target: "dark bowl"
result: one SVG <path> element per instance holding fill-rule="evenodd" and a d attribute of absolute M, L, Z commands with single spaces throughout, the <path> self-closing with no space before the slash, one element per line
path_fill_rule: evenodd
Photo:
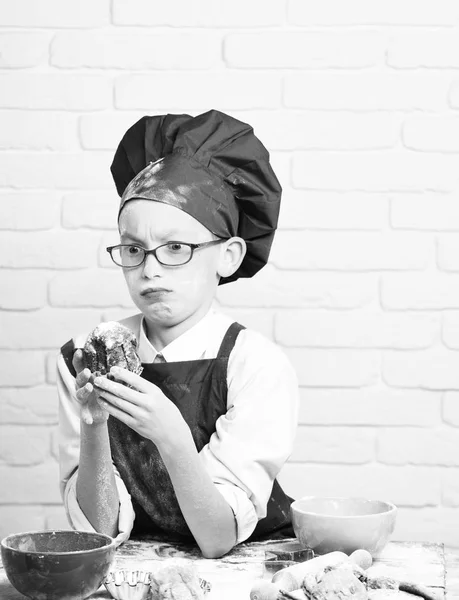
<path fill-rule="evenodd" d="M 1 541 L 1 552 L 3 564 L 9 581 L 20 593 L 35 600 L 83 600 L 97 590 L 103 582 L 110 569 L 116 549 L 114 540 L 106 534 L 68 530 L 46 531 L 28 532 L 9 535 Z"/>

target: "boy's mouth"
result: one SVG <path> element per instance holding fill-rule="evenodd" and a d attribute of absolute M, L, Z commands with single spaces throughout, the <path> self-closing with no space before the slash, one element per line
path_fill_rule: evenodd
<path fill-rule="evenodd" d="M 154 288 L 150 287 L 143 290 L 140 293 L 141 297 L 158 296 L 172 292 L 171 291 L 171 290 L 163 288 Z"/>

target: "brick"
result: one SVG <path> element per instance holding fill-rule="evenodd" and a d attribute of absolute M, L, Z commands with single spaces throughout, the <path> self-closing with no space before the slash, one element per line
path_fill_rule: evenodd
<path fill-rule="evenodd" d="M 459 81 L 455 80 L 451 85 L 448 96 L 448 100 L 449 104 L 452 108 L 459 109 Z"/>
<path fill-rule="evenodd" d="M 28 310 L 41 308 L 46 304 L 47 296 L 47 287 L 48 275 L 38 271 L 12 270 L 2 269 L 1 280 L 0 309 L 19 310 Z"/>
<path fill-rule="evenodd" d="M 235 114 L 236 118 L 251 125 L 254 129 L 255 133 L 270 150 L 350 150 L 385 149 L 394 147 L 400 138 L 401 124 L 401 116 L 377 111 L 354 113 L 342 111 L 301 111 L 293 110 L 273 112 L 266 111 L 241 111 Z"/>
<path fill-rule="evenodd" d="M 382 275 L 381 290 L 381 302 L 383 309 L 392 310 L 401 310 L 412 309 L 419 310 L 442 309 L 457 309 L 459 302 L 459 276 L 423 272 L 425 273 L 389 274 Z"/>
<path fill-rule="evenodd" d="M 225 309 L 223 312 L 249 329 L 259 332 L 270 340 L 274 341 L 273 330 L 274 312 L 269 310 L 256 309 L 252 310 L 230 309 Z"/>
<path fill-rule="evenodd" d="M 350 273 L 321 273 L 278 270 L 269 264 L 252 279 L 248 280 L 239 280 L 229 285 L 221 286 L 217 292 L 217 298 L 223 307 L 282 308 L 292 307 L 309 308 L 356 308 L 368 305 L 378 299 L 378 279 L 376 275 L 371 273 L 362 273 L 358 274 Z"/>
<path fill-rule="evenodd" d="M 86 152 L 77 154 L 63 153 L 14 153 L 2 152 L 0 156 L 0 187 L 26 188 L 38 188 L 51 189 L 60 188 L 64 190 L 73 189 L 89 189 L 95 191 L 101 189 L 113 189 L 113 181 L 109 168 L 113 158 L 111 154 L 99 152 Z"/>
<path fill-rule="evenodd" d="M 437 507 L 438 508 L 402 508 L 398 510 L 396 526 L 392 538 L 397 540 L 413 542 L 427 542 L 442 544 L 457 547 L 458 542 L 457 537 L 457 532 L 459 525 L 459 514 L 457 509 Z"/>
<path fill-rule="evenodd" d="M 178 110 L 182 111 L 185 103 L 186 109 L 200 109 L 211 106 L 218 106 L 220 110 L 228 110 L 240 108 L 275 108 L 280 105 L 281 97 L 281 76 L 276 74 L 262 74 L 258 73 L 256 77 L 250 73 L 236 72 L 217 72 L 210 78 L 208 74 L 194 73 L 164 73 L 125 75 L 118 77 L 115 83 L 115 106 L 119 109 L 142 109 L 154 112 L 161 108 L 170 111 Z M 184 89 L 186 94 L 184 99 Z"/>
<path fill-rule="evenodd" d="M 40 230 L 51 229 L 59 223 L 60 203 L 60 196 L 54 192 L 0 192 L 0 210 L 2 217 L 0 223 L 0 229 L 12 230 L 16 231 L 25 230 Z"/>
<path fill-rule="evenodd" d="M 362 68 L 374 66 L 383 62 L 387 42 L 385 36 L 373 31 L 348 31 L 318 32 L 290 31 L 285 30 L 279 31 L 229 34 L 224 41 L 224 58 L 229 67 L 244 68 L 305 68 L 309 69 L 334 68 Z"/>
<path fill-rule="evenodd" d="M 289 186 L 291 183 L 291 155 L 290 153 L 275 151 L 270 151 L 270 164 L 282 186 Z"/>
<path fill-rule="evenodd" d="M 440 474 L 435 468 L 421 467 L 395 467 L 375 464 L 363 465 L 319 465 L 295 463 L 288 462 L 280 473 L 279 481 L 287 493 L 296 499 L 308 495 L 318 496 L 357 497 L 375 498 L 391 502 L 399 506 L 409 506 L 418 507 L 439 505 L 441 494 Z"/>
<path fill-rule="evenodd" d="M 44 361 L 42 352 L 34 351 L 20 351 L 0 350 L 0 387 L 9 387 L 14 386 L 21 387 L 25 387 L 38 385 L 44 383 Z"/>
<path fill-rule="evenodd" d="M 388 351 L 384 353 L 382 365 L 382 378 L 387 385 L 405 388 L 420 388 L 428 390 L 459 390 L 459 354 L 440 347 L 434 350 L 418 351 L 414 352 L 406 351 L 402 352 Z"/>
<path fill-rule="evenodd" d="M 459 131 L 459 118 L 453 117 L 440 117 L 412 117 L 403 122 L 402 137 L 403 142 L 406 147 L 414 150 L 438 152 L 459 152 L 459 143 L 458 139 Z"/>
<path fill-rule="evenodd" d="M 459 68 L 459 40 L 454 30 L 434 30 L 432 31 L 406 31 L 401 34 L 391 36 L 387 51 L 387 65 L 398 68 Z"/>
<path fill-rule="evenodd" d="M 60 502 L 59 485 L 59 468 L 57 462 L 53 460 L 48 460 L 47 462 L 34 466 L 25 466 L 17 467 L 4 465 L 0 465 L 0 478 L 3 490 L 2 497 L 3 503 L 8 504 L 15 503 L 16 505 L 27 504 L 55 504 Z"/>
<path fill-rule="evenodd" d="M 85 111 L 105 109 L 111 106 L 112 94 L 112 86 L 110 80 L 102 75 L 54 73 L 0 73 L 0 88 L 2 92 L 0 99 L 0 108 L 7 108 L 71 110 Z"/>
<path fill-rule="evenodd" d="M 432 346 L 438 338 L 441 324 L 440 315 L 430 315 L 399 313 L 387 313 L 373 309 L 360 312 L 351 316 L 348 311 L 337 312 L 328 310 L 291 311 L 277 311 L 275 318 L 275 339 L 277 343 L 287 346 L 325 348 L 329 347 L 415 349 L 424 349 Z"/>
<path fill-rule="evenodd" d="M 378 270 L 386 269 L 397 270 L 420 270 L 426 267 L 432 253 L 432 244 L 430 239 L 426 240 L 424 236 L 415 233 L 411 234 L 356 232 L 308 232 L 306 236 L 304 231 L 279 231 L 274 241 L 271 252 L 270 260 L 273 265 L 281 269 L 327 269 L 353 271 Z"/>
<path fill-rule="evenodd" d="M 0 313 L 0 329 L 2 333 L 0 340 L 0 348 L 18 349 L 59 348 L 69 338 L 81 331 L 89 330 L 97 325 L 100 321 L 100 311 L 93 310 L 45 308 L 37 311 L 22 313 L 12 312 Z"/>
<path fill-rule="evenodd" d="M 106 192 L 100 191 L 96 193 L 92 192 L 76 192 L 64 196 L 62 206 L 62 226 L 68 229 L 88 228 L 97 230 L 104 229 L 117 230 L 117 219 L 119 204 L 117 197 L 113 192 Z"/>
<path fill-rule="evenodd" d="M 11 425 L 2 425 L 0 428 L 0 460 L 10 465 L 36 465 L 45 461 L 50 455 L 50 429 L 47 427 L 27 427 Z"/>
<path fill-rule="evenodd" d="M 338 0 L 327 0 L 315 4 L 306 3 L 301 0 L 290 0 L 288 7 L 288 21 L 293 24 L 302 26 L 321 25 L 424 25 L 428 26 L 441 25 L 455 25 L 459 17 L 459 8 L 455 0 L 441 0 L 435 4 L 420 2 L 413 0 L 389 0 L 383 3 L 369 3 L 364 0 L 353 0 L 343 3 Z"/>
<path fill-rule="evenodd" d="M 357 464 L 364 464 L 374 461 L 375 455 L 375 433 L 371 430 L 361 428 L 357 429 L 349 428 L 300 426 L 297 431 L 294 448 L 289 460 L 293 462 L 322 463 Z"/>
<path fill-rule="evenodd" d="M 341 349 L 310 349 L 288 348 L 286 353 L 295 368 L 300 385 L 311 387 L 351 387 L 368 386 L 376 383 L 380 376 L 380 356 L 377 352 Z"/>
<path fill-rule="evenodd" d="M 1 422 L 5 424 L 21 425 L 56 424 L 58 420 L 58 408 L 57 393 L 55 387 L 41 386 L 36 387 L 24 388 L 0 388 Z"/>
<path fill-rule="evenodd" d="M 459 427 L 459 393 L 457 392 L 448 391 L 444 394 L 442 408 L 442 416 L 445 423 L 458 427 Z"/>
<path fill-rule="evenodd" d="M 241 0 L 234 0 L 230 3 L 216 3 L 211 0 L 199 0 L 199 10 L 195 4 L 185 0 L 171 0 L 167 3 L 153 4 L 147 0 L 132 0 L 128 5 L 122 0 L 113 0 L 113 22 L 117 25 L 196 27 L 224 28 L 233 27 L 261 27 L 281 25 L 284 21 L 285 9 L 285 0 L 252 0 L 248 2 Z"/>
<path fill-rule="evenodd" d="M 447 348 L 454 349 L 459 349 L 459 311 L 451 311 L 447 312 L 445 310 L 442 314 L 442 339 Z"/>
<path fill-rule="evenodd" d="M 46 383 L 55 386 L 57 381 L 57 364 L 56 366 L 58 352 L 55 351 L 46 353 L 45 361 Z M 64 337 L 64 341 L 61 343 L 65 343 L 67 341 Z"/>
<path fill-rule="evenodd" d="M 79 148 L 77 125 L 77 117 L 71 114 L 58 112 L 14 110 L 5 110 L 0 112 L 0 148 L 10 150 L 41 150 L 64 151 L 74 150 Z"/>
<path fill-rule="evenodd" d="M 48 58 L 48 50 L 50 39 L 50 35 L 43 33 L 0 33 L 0 68 L 11 68 L 15 69 L 20 68 L 34 67 L 47 62 Z"/>
<path fill-rule="evenodd" d="M 444 506 L 458 508 L 459 506 L 459 469 L 450 468 L 442 470 L 442 503 Z M 455 448 L 452 455 L 457 455 L 457 449 Z"/>
<path fill-rule="evenodd" d="M 451 77 L 441 73 L 372 72 L 350 72 L 321 73 L 305 72 L 286 75 L 285 82 L 284 100 L 286 107 L 324 110 L 446 110 L 448 93 L 451 83 Z"/>
<path fill-rule="evenodd" d="M 18 0 L 13 3 L 0 3 L 0 20 L 2 26 L 25 27 L 51 27 L 55 28 L 66 27 L 72 28 L 85 27 L 96 27 L 105 25 L 109 23 L 109 0 L 100 0 L 96 3 L 90 0 L 79 0 L 78 4 L 69 0 L 42 0 L 38 3 L 34 0 Z"/>
<path fill-rule="evenodd" d="M 19 506 L 15 505 L 0 505 L 0 536 L 2 539 L 10 534 L 14 534 L 19 532 L 36 531 L 45 529 L 45 520 L 43 507 L 38 505 L 26 506 Z"/>
<path fill-rule="evenodd" d="M 51 506 L 45 506 L 44 509 L 46 529 L 61 530 L 71 530 L 72 528 L 69 523 L 65 511 L 64 507 L 61 503 L 61 505 Z"/>
<path fill-rule="evenodd" d="M 368 389 L 316 389 L 300 388 L 300 400 L 299 422 L 303 424 L 318 425 L 366 426 L 419 427 L 433 427 L 441 423 L 441 394 L 422 390 L 399 390 L 384 387 Z"/>
<path fill-rule="evenodd" d="M 459 430 L 443 426 L 432 429 L 423 429 L 397 428 L 383 429 L 378 432 L 377 449 L 377 460 L 382 463 L 394 465 L 406 465 L 445 466 L 450 467 L 459 465 L 459 457 L 457 453 L 457 448 L 459 444 Z"/>
<path fill-rule="evenodd" d="M 438 266 L 442 271 L 453 272 L 459 271 L 459 262 L 457 254 L 459 247 L 457 235 L 444 235 L 437 238 L 437 260 Z"/>
<path fill-rule="evenodd" d="M 81 268 L 94 264 L 96 259 L 99 237 L 95 232 L 75 232 L 54 230 L 43 232 L 4 232 L 0 239 L 0 266 L 10 268 L 45 268 L 64 269 Z"/>
<path fill-rule="evenodd" d="M 50 449 L 52 457 L 56 459 L 58 462 L 59 458 L 59 427 L 55 426 L 50 432 Z"/>
<path fill-rule="evenodd" d="M 130 308 L 133 304 L 128 292 L 121 270 L 90 269 L 78 272 L 70 272 L 58 274 L 51 280 L 49 288 L 50 305 L 57 307 L 112 307 L 117 306 Z"/>
<path fill-rule="evenodd" d="M 82 146 L 84 149 L 97 150 L 109 150 L 114 151 L 117 147 L 123 136 L 128 129 L 143 116 L 143 113 L 119 112 L 115 112 L 93 113 L 81 116 L 79 122 L 79 132 Z"/>
<path fill-rule="evenodd" d="M 298 152 L 293 155 L 292 174 L 293 187 L 321 190 L 342 190 L 391 192 L 396 191 L 422 191 L 426 189 L 438 191 L 450 191 L 455 189 L 455 174 L 459 166 L 459 156 L 445 154 L 423 153 L 411 153 L 399 150 L 388 153 L 381 153 L 377 151 L 369 153 L 355 152 Z M 384 170 L 380 167 L 384 163 Z"/>
<path fill-rule="evenodd" d="M 421 194 L 414 194 L 408 193 L 391 195 L 390 204 L 390 220 L 392 228 L 403 229 L 414 229 L 438 231 L 459 230 L 459 205 L 458 200 L 455 194 L 432 193 L 426 192 Z"/>
<path fill-rule="evenodd" d="M 279 228 L 288 230 L 301 229 L 322 229 L 380 230 L 387 224 L 389 211 L 389 200 L 386 195 L 357 193 L 344 193 L 308 190 L 298 190 L 284 189 L 279 218 Z"/>
<path fill-rule="evenodd" d="M 104 269 L 110 269 L 114 271 L 118 271 L 121 269 L 114 264 L 109 254 L 105 249 L 109 246 L 118 244 L 120 242 L 118 233 L 112 230 L 103 233 L 99 247 L 98 260 L 98 266 Z"/>
<path fill-rule="evenodd" d="M 221 63 L 221 39 L 213 33 L 177 32 L 165 33 L 144 35 L 91 33 L 85 32 L 60 33 L 55 36 L 51 48 L 51 64 L 58 67 L 71 68 L 109 68 L 134 70 L 159 69 L 184 70 L 189 69 L 208 69 Z"/>

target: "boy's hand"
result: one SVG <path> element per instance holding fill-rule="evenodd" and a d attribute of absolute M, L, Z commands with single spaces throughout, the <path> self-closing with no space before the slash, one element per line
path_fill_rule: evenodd
<path fill-rule="evenodd" d="M 88 368 L 84 368 L 83 354 L 80 348 L 74 354 L 72 362 L 77 373 L 76 382 L 76 397 L 82 406 L 81 411 L 81 418 L 83 422 L 89 425 L 102 423 L 107 421 L 109 415 L 107 411 L 102 408 L 97 401 L 97 395 L 93 385 L 93 381 L 94 377 Z"/>
<path fill-rule="evenodd" d="M 98 402 L 112 415 L 130 427 L 142 436 L 153 441 L 160 448 L 170 448 L 178 443 L 190 434 L 190 430 L 179 410 L 163 393 L 157 386 L 124 368 L 112 367 L 110 373 L 117 381 L 110 380 L 104 377 L 98 377 L 94 379 L 94 386 L 98 391 Z"/>

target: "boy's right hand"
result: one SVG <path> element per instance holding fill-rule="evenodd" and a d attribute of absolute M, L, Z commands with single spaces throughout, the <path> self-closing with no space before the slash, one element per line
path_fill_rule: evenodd
<path fill-rule="evenodd" d="M 97 394 L 92 384 L 94 376 L 89 369 L 84 367 L 83 354 L 82 349 L 77 349 L 74 354 L 72 362 L 77 374 L 76 379 L 76 397 L 82 406 L 81 411 L 81 418 L 85 424 L 89 425 L 102 423 L 106 422 L 109 416 L 108 412 L 100 406 L 97 400 Z"/>

